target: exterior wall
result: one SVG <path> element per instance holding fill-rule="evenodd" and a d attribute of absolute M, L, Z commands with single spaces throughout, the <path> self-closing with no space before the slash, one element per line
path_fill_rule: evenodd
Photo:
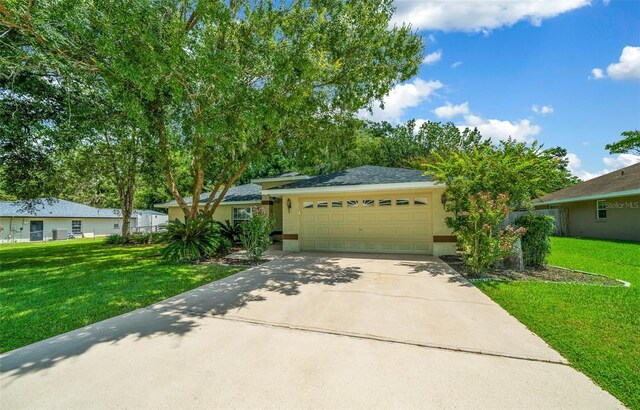
<path fill-rule="evenodd" d="M 389 196 L 396 196 L 405 194 L 414 196 L 422 192 L 426 193 L 431 196 L 431 206 L 428 208 L 432 213 L 431 217 L 432 221 L 433 248 L 432 252 L 435 256 L 455 253 L 455 239 L 453 239 L 451 231 L 444 223 L 444 219 L 446 215 L 441 204 L 441 198 L 444 188 L 435 188 L 437 189 L 402 191 L 388 191 Z M 335 194 L 321 193 L 313 195 L 306 194 L 302 195 L 283 196 L 282 200 L 283 230 L 283 250 L 288 251 L 295 252 L 300 250 L 299 236 L 301 231 L 300 222 L 301 215 L 300 202 L 302 197 L 312 197 L 326 199 L 330 199 L 336 197 L 345 197 L 344 194 Z M 353 196 L 362 197 L 367 195 L 367 192 L 359 192 Z M 374 196 L 378 196 L 384 193 L 378 191 L 368 193 Z M 287 204 L 290 199 L 291 207 L 289 210 Z"/>
<path fill-rule="evenodd" d="M 82 220 L 83 237 L 106 236 L 112 234 L 116 234 L 121 233 L 122 219 L 116 218 L 53 218 L 31 217 L 22 217 L 6 218 L 0 218 L 0 224 L 4 229 L 0 236 L 0 242 L 6 242 L 12 234 L 10 229 L 16 229 L 14 240 L 20 242 L 26 242 L 30 241 L 30 221 L 43 221 L 44 240 L 52 240 L 52 229 L 62 229 L 72 233 L 72 220 Z M 119 224 L 116 229 L 113 224 Z"/>
<path fill-rule="evenodd" d="M 567 235 L 573 237 L 595 238 L 640 241 L 640 196 L 630 196 L 626 197 L 610 198 L 606 199 L 607 205 L 607 220 L 597 220 L 596 215 L 596 200 L 592 200 L 569 203 L 558 206 L 563 212 L 566 218 Z M 540 206 L 536 208 L 548 208 L 548 206 Z"/>

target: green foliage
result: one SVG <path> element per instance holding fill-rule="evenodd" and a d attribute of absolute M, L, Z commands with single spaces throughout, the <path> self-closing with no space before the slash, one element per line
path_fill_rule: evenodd
<path fill-rule="evenodd" d="M 618 154 L 627 153 L 631 154 L 640 155 L 640 131 L 637 130 L 621 132 L 621 134 L 624 138 L 621 140 L 611 144 L 607 144 L 605 147 L 609 152 L 611 154 Z"/>
<path fill-rule="evenodd" d="M 211 264 L 178 264 L 167 262 L 158 256 L 162 249 L 160 245 L 142 246 L 104 246 L 102 239 L 79 239 L 71 241 L 55 241 L 44 243 L 30 243 L 0 244 L 0 258 L 2 265 L 0 272 L 2 307 L 0 311 L 0 352 L 8 351 L 112 317 L 145 307 L 173 296 L 238 272 L 244 268 Z"/>
<path fill-rule="evenodd" d="M 531 213 L 518 217 L 513 224 L 526 228 L 526 232 L 522 237 L 522 242 L 523 258 L 525 266 L 542 267 L 545 265 L 547 257 L 551 251 L 550 236 L 555 232 L 554 218 L 550 216 Z"/>
<path fill-rule="evenodd" d="M 219 244 L 215 254 L 218 256 L 223 257 L 229 254 L 232 248 L 233 244 L 229 239 L 223 236 L 219 239 Z"/>
<path fill-rule="evenodd" d="M 459 217 L 448 221 L 451 225 L 458 242 L 458 248 L 465 263 L 474 275 L 480 275 L 506 257 L 512 254 L 513 244 L 525 231 L 524 227 L 516 230 L 510 226 L 503 230 L 498 227 L 510 212 L 508 204 L 509 200 L 506 195 L 500 194 L 494 201 L 491 194 L 482 192 L 475 195 L 470 195 L 468 199 L 469 205 L 469 210 L 459 215 Z"/>
<path fill-rule="evenodd" d="M 273 217 L 269 215 L 268 211 L 261 207 L 253 207 L 252 218 L 242 223 L 242 232 L 240 240 L 250 260 L 255 261 L 259 260 L 263 254 L 269 247 L 271 242 L 270 237 L 273 227 L 274 221 Z"/>
<path fill-rule="evenodd" d="M 117 114 L 108 109 L 109 118 L 117 118 L 153 139 L 148 145 L 154 148 L 162 167 L 165 184 L 187 215 L 194 216 L 198 211 L 198 199 L 205 184 L 223 189 L 230 187 L 250 164 L 260 169 L 261 160 L 286 147 L 294 147 L 299 155 L 320 143 L 315 140 L 332 140 L 356 112 L 383 98 L 395 84 L 409 79 L 418 72 L 424 47 L 420 36 L 405 25 L 390 25 L 394 10 L 392 1 L 281 2 L 276 0 L 220 2 L 149 1 L 101 2 L 79 0 L 75 2 L 9 2 L 0 17 L 0 24 L 12 28 L 0 40 L 4 49 L 23 50 L 55 65 L 52 69 L 65 75 L 72 72 L 87 89 L 100 89 L 100 94 L 116 104 Z M 9 73 L 21 66 L 37 69 L 20 54 L 8 60 L 6 68 Z M 211 216 L 218 203 L 205 203 L 204 212 Z M 182 201 L 185 192 L 195 197 L 190 207 Z M 177 180 L 184 175 L 189 183 Z"/>
<path fill-rule="evenodd" d="M 177 219 L 169 222 L 167 226 L 166 238 L 168 243 L 162 254 L 164 259 L 177 262 L 192 261 L 197 261 L 215 254 L 220 244 L 220 234 L 218 225 L 204 215 L 200 214 L 192 218 L 187 219 L 183 222 Z"/>
<path fill-rule="evenodd" d="M 640 409 L 640 380 L 638 376 L 640 367 L 640 314 L 640 243 L 634 242 L 551 237 L 552 250 L 547 261 L 553 265 L 601 274 L 630 282 L 632 287 L 583 286 L 556 283 L 510 282 L 506 283 L 486 282 L 474 284 L 535 333 L 542 337 L 549 345 L 569 360 L 572 366 L 585 374 L 632 409 Z"/>
<path fill-rule="evenodd" d="M 146 232 L 144 233 L 136 233 L 128 235 L 114 234 L 107 236 L 104 241 L 105 245 L 145 245 L 158 244 L 166 242 L 167 238 L 166 234 L 162 232 Z"/>
<path fill-rule="evenodd" d="M 496 195 L 500 193 L 506 194 L 510 200 L 509 206 L 513 208 L 527 207 L 532 199 L 557 190 L 572 184 L 573 180 L 566 166 L 566 159 L 562 156 L 565 150 L 557 148 L 543 149 L 536 141 L 529 145 L 509 139 L 496 146 L 486 144 L 478 146 L 474 146 L 470 149 L 456 150 L 444 153 L 436 153 L 425 159 L 423 166 L 428 173 L 432 173 L 434 180 L 447 185 L 446 198 L 446 210 L 456 215 L 469 210 L 468 195 L 475 195 L 480 192 L 490 192 Z"/>
<path fill-rule="evenodd" d="M 242 232 L 242 228 L 240 224 L 235 224 L 229 221 L 230 220 L 225 220 L 225 222 L 216 221 L 220 229 L 220 232 L 223 237 L 229 240 L 232 245 L 240 244 L 240 239 Z"/>
<path fill-rule="evenodd" d="M 118 234 L 112 234 L 108 236 L 107 236 L 104 241 L 105 245 L 119 245 L 124 243 L 124 238 L 122 235 Z"/>

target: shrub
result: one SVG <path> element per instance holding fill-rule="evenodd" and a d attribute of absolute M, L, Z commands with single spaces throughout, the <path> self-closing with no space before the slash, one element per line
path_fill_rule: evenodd
<path fill-rule="evenodd" d="M 105 242 L 103 242 L 107 245 L 116 245 L 123 244 L 123 236 L 119 234 L 111 234 L 105 238 Z"/>
<path fill-rule="evenodd" d="M 201 214 L 184 222 L 177 219 L 168 222 L 166 236 L 168 244 L 163 251 L 163 258 L 172 261 L 196 261 L 215 254 L 219 246 L 221 237 L 219 231 L 218 225 L 213 221 Z"/>
<path fill-rule="evenodd" d="M 106 245 L 145 245 L 161 243 L 166 242 L 165 233 L 159 232 L 148 232 L 144 233 L 135 233 L 127 236 L 123 236 L 120 234 L 113 234 L 106 237 L 105 242 Z"/>
<path fill-rule="evenodd" d="M 269 215 L 268 211 L 261 207 L 254 207 L 252 217 L 242 224 L 242 233 L 240 236 L 240 240 L 247 253 L 250 260 L 255 261 L 259 260 L 270 245 L 270 235 L 273 229 L 274 219 Z"/>
<path fill-rule="evenodd" d="M 461 213 L 452 224 L 458 241 L 458 248 L 465 263 L 474 275 L 480 275 L 506 257 L 512 254 L 515 241 L 525 232 L 525 228 L 516 229 L 509 225 L 506 229 L 499 229 L 499 226 L 510 211 L 508 195 L 500 194 L 495 200 L 491 198 L 491 193 L 481 193 L 477 195 L 469 195 L 469 211 Z"/>
<path fill-rule="evenodd" d="M 522 237 L 522 242 L 523 258 L 525 266 L 542 267 L 545 265 L 546 259 L 551 250 L 551 245 L 549 237 L 555 232 L 554 220 L 553 216 L 530 213 L 519 217 L 513 222 L 517 225 L 526 228 L 526 232 Z"/>
<path fill-rule="evenodd" d="M 221 235 L 226 238 L 230 241 L 232 245 L 239 244 L 240 242 L 240 237 L 242 233 L 242 228 L 240 224 L 234 224 L 228 220 L 225 220 L 225 222 L 216 222 L 219 226 Z"/>
<path fill-rule="evenodd" d="M 219 256 L 225 256 L 229 254 L 233 245 L 231 241 L 227 238 L 221 235 L 218 247 L 215 253 Z"/>

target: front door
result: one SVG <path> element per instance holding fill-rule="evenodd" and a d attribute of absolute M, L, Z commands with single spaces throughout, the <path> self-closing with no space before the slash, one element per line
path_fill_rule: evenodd
<path fill-rule="evenodd" d="M 42 241 L 43 239 L 43 221 L 30 221 L 30 241 Z"/>

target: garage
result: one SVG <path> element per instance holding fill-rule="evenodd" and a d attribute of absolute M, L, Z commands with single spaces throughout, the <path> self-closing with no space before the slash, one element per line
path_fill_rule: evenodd
<path fill-rule="evenodd" d="M 300 249 L 310 251 L 333 251 L 431 254 L 433 249 L 432 240 L 432 206 L 431 193 L 422 191 L 395 193 L 364 193 L 337 195 L 324 197 L 318 196 L 300 197 L 298 207 L 300 211 Z"/>

